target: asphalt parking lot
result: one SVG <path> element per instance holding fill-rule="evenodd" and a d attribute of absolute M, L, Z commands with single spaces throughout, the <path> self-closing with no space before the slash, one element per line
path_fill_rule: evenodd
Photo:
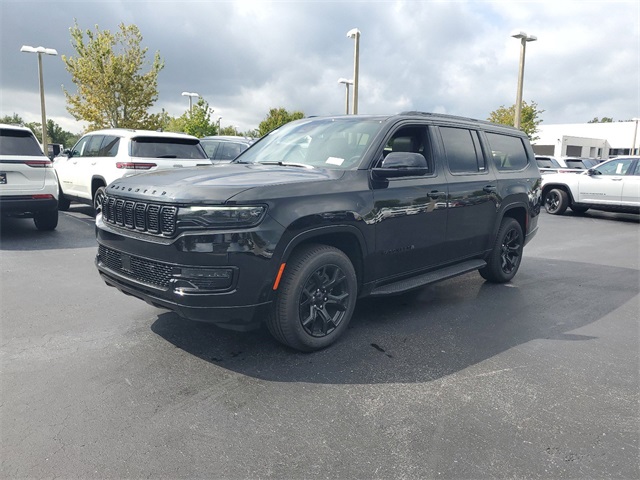
<path fill-rule="evenodd" d="M 265 330 L 239 334 L 185 321 L 103 285 L 93 264 L 96 248 L 92 219 L 86 207 L 72 206 L 54 232 L 38 232 L 30 220 L 3 220 L 0 236 L 1 369 L 0 412 L 1 478 L 452 478 L 640 478 L 639 454 L 640 408 L 640 230 L 637 216 L 594 212 L 557 217 L 541 213 L 539 234 L 527 248 L 520 271 L 511 284 L 493 286 L 474 273 L 427 287 L 415 294 L 360 302 L 348 331 L 335 346 L 315 354 L 300 354 L 278 345 Z"/>

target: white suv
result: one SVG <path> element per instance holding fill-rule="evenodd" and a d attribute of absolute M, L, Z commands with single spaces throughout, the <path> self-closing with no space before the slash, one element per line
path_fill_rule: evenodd
<path fill-rule="evenodd" d="M 91 132 L 83 136 L 71 150 L 65 150 L 64 154 L 54 159 L 54 166 L 60 185 L 59 209 L 64 210 L 68 209 L 71 200 L 92 205 L 96 211 L 100 210 L 106 186 L 114 180 L 127 176 L 148 171 L 212 164 L 196 137 L 184 134 L 140 130 L 108 129 Z"/>
<path fill-rule="evenodd" d="M 58 222 L 58 185 L 51 161 L 44 154 L 34 135 L 30 129 L 13 125 L 0 124 L 0 212 L 5 216 L 33 217 L 36 227 L 40 230 L 54 230 Z"/>

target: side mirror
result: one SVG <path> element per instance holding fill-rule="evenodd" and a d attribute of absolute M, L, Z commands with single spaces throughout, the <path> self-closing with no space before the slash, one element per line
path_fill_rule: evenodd
<path fill-rule="evenodd" d="M 587 175 L 591 176 L 598 175 L 601 173 L 594 168 L 589 168 L 587 171 Z"/>
<path fill-rule="evenodd" d="M 65 156 L 70 157 L 72 156 L 72 152 L 71 149 L 64 149 L 61 153 L 61 155 Z"/>
<path fill-rule="evenodd" d="M 413 176 L 421 176 L 427 174 L 429 170 L 426 159 L 422 154 L 410 152 L 390 152 L 383 161 L 381 167 L 375 168 L 372 171 L 374 177 L 382 179 L 402 177 Z"/>

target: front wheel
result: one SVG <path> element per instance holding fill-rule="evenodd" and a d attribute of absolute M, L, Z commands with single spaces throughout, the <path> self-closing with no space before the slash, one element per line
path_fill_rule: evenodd
<path fill-rule="evenodd" d="M 554 188 L 547 193 L 544 198 L 544 203 L 547 213 L 554 215 L 559 215 L 563 214 L 566 210 L 568 206 L 568 198 L 567 193 L 563 190 L 558 188 Z"/>
<path fill-rule="evenodd" d="M 101 186 L 96 189 L 96 190 L 94 194 L 93 203 L 94 212 L 96 215 L 100 212 L 102 208 L 102 204 L 106 194 L 105 193 L 105 187 Z"/>
<path fill-rule="evenodd" d="M 357 279 L 352 263 L 342 251 L 330 246 L 322 245 L 307 245 L 297 250 L 287 262 L 274 306 L 267 323 L 270 332 L 278 341 L 295 349 L 308 352 L 324 348 L 335 342 L 347 327 L 355 307 L 357 292 Z"/>
<path fill-rule="evenodd" d="M 514 218 L 504 218 L 502 222 L 492 251 L 487 262 L 487 266 L 479 270 L 480 275 L 487 280 L 496 283 L 505 283 L 511 280 L 517 272 L 521 262 L 524 244 L 524 238 L 521 226 Z"/>

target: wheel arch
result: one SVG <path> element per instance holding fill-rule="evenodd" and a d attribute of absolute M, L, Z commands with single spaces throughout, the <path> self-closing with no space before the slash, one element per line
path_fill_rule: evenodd
<path fill-rule="evenodd" d="M 319 227 L 299 233 L 290 240 L 285 247 L 281 256 L 281 263 L 286 263 L 294 251 L 301 246 L 311 244 L 317 244 L 328 245 L 338 249 L 345 253 L 353 265 L 358 281 L 358 288 L 360 289 L 365 274 L 364 267 L 364 256 L 367 251 L 367 247 L 365 239 L 361 231 L 357 227 L 346 225 L 336 226 Z"/>
<path fill-rule="evenodd" d="M 571 189 L 566 184 L 556 183 L 544 184 L 542 191 L 542 195 L 543 203 L 546 196 L 550 190 L 554 189 L 558 189 L 563 190 L 567 194 L 569 201 L 569 206 L 571 206 L 575 201 L 573 197 Z"/>
<path fill-rule="evenodd" d="M 107 183 L 103 176 L 96 175 L 92 177 L 91 184 L 91 198 L 92 200 L 95 195 L 95 193 L 97 189 L 101 186 L 106 187 Z"/>

